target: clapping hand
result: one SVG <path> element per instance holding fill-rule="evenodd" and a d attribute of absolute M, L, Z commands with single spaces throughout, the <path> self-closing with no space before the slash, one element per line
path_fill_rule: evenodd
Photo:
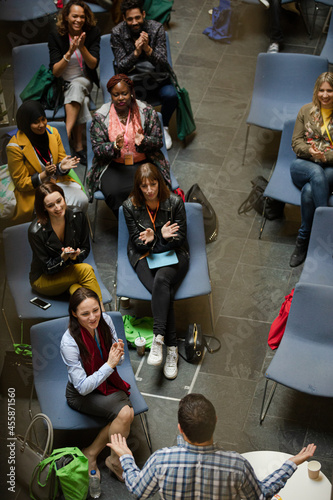
<path fill-rule="evenodd" d="M 56 165 L 52 164 L 51 165 L 49 161 L 45 166 L 45 172 L 47 177 L 50 177 L 56 173 Z"/>
<path fill-rule="evenodd" d="M 153 241 L 155 236 L 154 233 L 153 229 L 149 228 L 145 229 L 147 230 L 141 232 L 139 236 L 139 239 L 145 244 L 147 244 Z"/>
<path fill-rule="evenodd" d="M 63 171 L 67 171 L 71 169 L 72 168 L 76 168 L 76 167 L 80 160 L 77 156 L 72 157 L 69 155 L 68 154 L 61 162 L 60 167 Z"/>
<path fill-rule="evenodd" d="M 79 38 L 78 36 L 78 48 L 81 50 L 84 46 L 85 44 L 86 34 L 84 31 L 80 36 Z"/>
<path fill-rule="evenodd" d="M 113 343 L 110 349 L 107 363 L 108 363 L 110 367 L 114 369 L 118 364 L 120 360 L 124 353 L 124 346 L 123 341 L 119 338 L 118 342 Z"/>
<path fill-rule="evenodd" d="M 140 146 L 144 138 L 144 135 L 138 131 L 137 130 L 135 137 L 135 144 L 138 146 Z"/>
<path fill-rule="evenodd" d="M 171 224 L 169 220 L 162 228 L 161 231 L 162 235 L 164 239 L 169 239 L 174 237 L 177 236 L 179 228 L 179 225 L 176 223 Z"/>
<path fill-rule="evenodd" d="M 118 149 L 119 149 L 123 148 L 124 144 L 124 137 L 125 133 L 124 131 L 117 135 L 116 140 L 116 145 Z"/>

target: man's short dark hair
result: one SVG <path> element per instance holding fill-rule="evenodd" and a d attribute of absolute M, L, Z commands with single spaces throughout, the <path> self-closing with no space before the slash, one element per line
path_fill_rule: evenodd
<path fill-rule="evenodd" d="M 196 393 L 185 396 L 180 402 L 178 412 L 178 421 L 182 430 L 188 439 L 190 441 L 194 443 L 202 443 L 210 440 L 213 436 L 216 424 L 216 412 L 212 403 L 201 394 L 194 394 Z"/>
<path fill-rule="evenodd" d="M 126 16 L 126 12 L 129 10 L 134 9 L 139 9 L 141 12 L 142 13 L 144 9 L 143 8 L 144 3 L 143 0 L 123 0 L 121 5 L 120 9 L 123 15 Z"/>

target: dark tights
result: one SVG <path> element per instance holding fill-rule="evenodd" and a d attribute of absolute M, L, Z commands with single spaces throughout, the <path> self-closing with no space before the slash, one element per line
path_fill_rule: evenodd
<path fill-rule="evenodd" d="M 150 269 L 145 258 L 140 260 L 136 266 L 135 270 L 140 280 L 152 295 L 151 305 L 154 322 L 153 330 L 155 335 L 163 335 L 166 346 L 177 346 L 177 340 L 173 302 L 174 297 L 177 287 L 184 278 L 187 272 L 189 263 L 187 256 L 178 253 L 178 263 L 171 266 L 154 269 Z"/>

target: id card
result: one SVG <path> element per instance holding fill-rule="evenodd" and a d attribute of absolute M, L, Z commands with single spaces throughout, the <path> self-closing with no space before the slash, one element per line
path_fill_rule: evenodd
<path fill-rule="evenodd" d="M 124 164 L 127 165 L 134 165 L 134 157 L 133 153 L 125 153 L 124 156 Z"/>

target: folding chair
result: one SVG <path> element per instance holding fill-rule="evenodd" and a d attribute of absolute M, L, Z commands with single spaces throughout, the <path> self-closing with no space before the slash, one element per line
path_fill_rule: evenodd
<path fill-rule="evenodd" d="M 204 295 L 208 296 L 212 332 L 214 332 L 214 326 L 212 300 L 212 294 L 206 250 L 202 210 L 201 205 L 196 203 L 185 203 L 187 222 L 187 239 L 189 244 L 190 256 L 189 269 L 184 279 L 178 288 L 175 295 L 175 300 L 179 300 L 191 298 Z M 129 262 L 127 254 L 127 246 L 129 235 L 122 207 L 119 211 L 118 236 L 118 252 L 117 271 L 116 294 L 118 298 L 124 296 L 133 299 L 151 301 L 151 294 L 143 285 Z"/>
<path fill-rule="evenodd" d="M 74 410 L 68 406 L 65 395 L 68 376 L 67 370 L 60 353 L 60 344 L 62 336 L 68 327 L 69 317 L 64 317 L 32 326 L 30 332 L 32 353 L 34 384 L 41 410 L 51 419 L 54 429 L 65 430 L 101 428 L 108 423 L 105 419 L 88 415 Z M 139 415 L 150 452 L 152 453 L 152 447 L 147 418 L 148 407 L 137 386 L 130 360 L 121 314 L 117 312 L 108 312 L 116 329 L 118 337 L 124 341 L 125 360 L 118 368 L 119 375 L 131 385 L 130 392 L 130 398 L 135 415 Z"/>

